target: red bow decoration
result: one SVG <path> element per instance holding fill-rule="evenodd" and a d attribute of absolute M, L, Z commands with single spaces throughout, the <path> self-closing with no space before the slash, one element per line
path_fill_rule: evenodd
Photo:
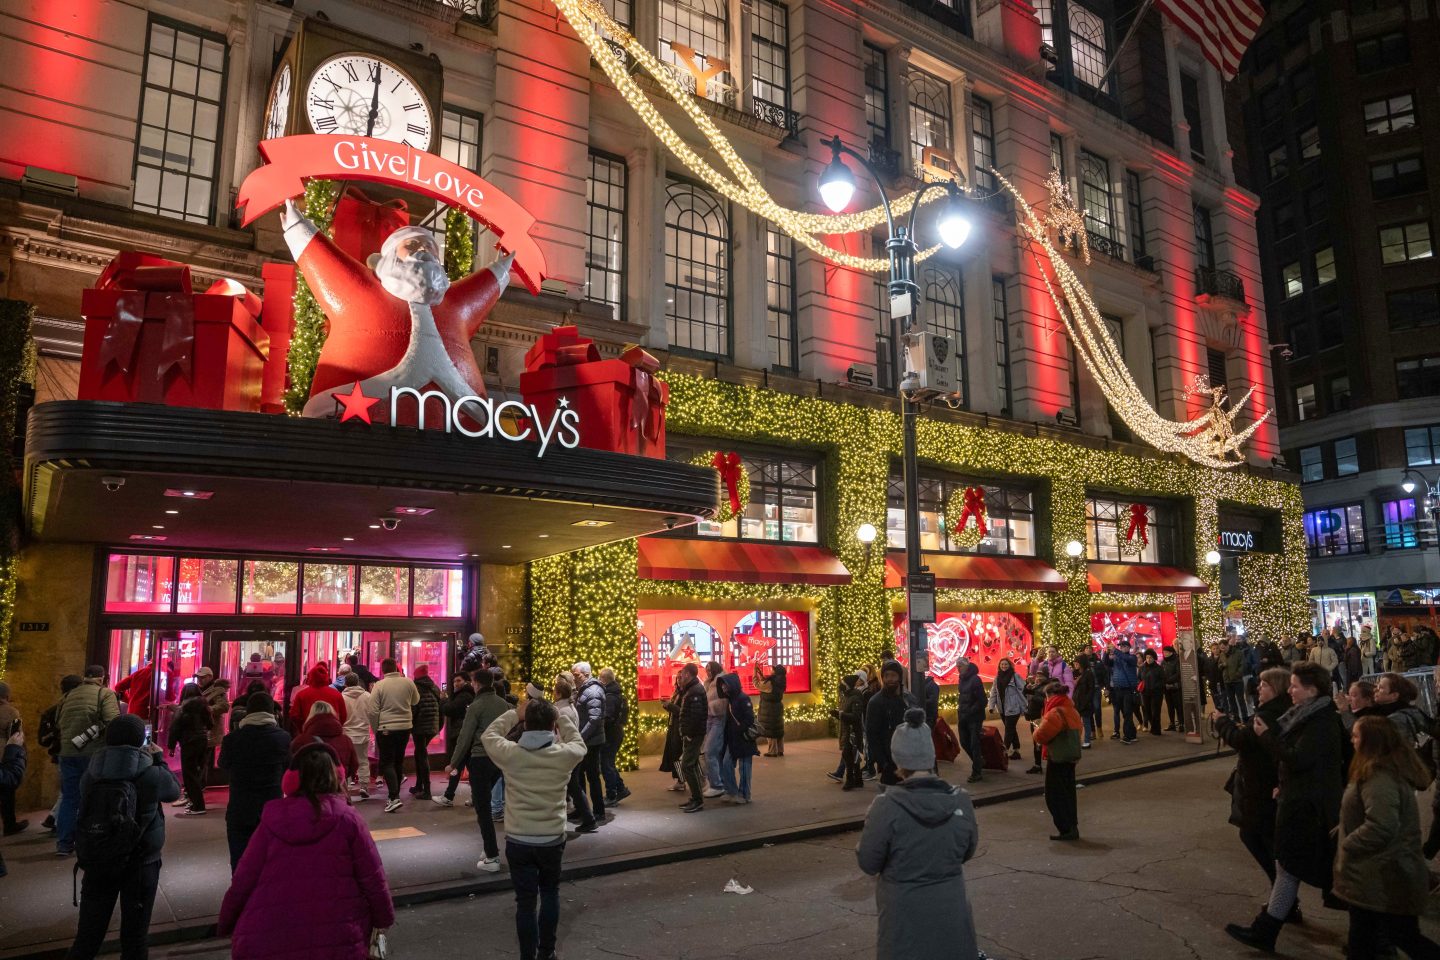
<path fill-rule="evenodd" d="M 988 536 L 988 528 L 986 520 L 986 507 L 984 491 L 983 487 L 971 486 L 965 488 L 963 492 L 963 508 L 959 518 L 954 525 L 954 534 L 959 535 L 964 528 L 969 517 L 974 516 L 976 523 L 977 532 L 982 539 Z"/>
<path fill-rule="evenodd" d="M 1133 502 L 1130 506 L 1130 518 L 1126 536 L 1127 541 L 1133 542 L 1138 532 L 1142 545 L 1148 547 L 1148 507 L 1144 504 Z"/>
<path fill-rule="evenodd" d="M 532 371 L 559 366 L 571 366 L 599 360 L 600 354 L 592 339 L 580 335 L 576 325 L 554 326 L 551 331 L 541 336 L 525 355 L 525 371 Z"/>
<path fill-rule="evenodd" d="M 653 376 L 660 370 L 659 360 L 637 345 L 632 344 L 625 347 L 620 358 L 631 367 L 631 379 L 633 394 L 630 404 L 629 428 L 640 433 L 639 453 L 644 454 L 646 443 L 658 441 L 663 424 L 666 399 L 660 383 Z M 732 492 L 732 503 L 735 496 Z"/>
<path fill-rule="evenodd" d="M 725 453 L 717 452 L 712 459 L 711 465 L 719 472 L 729 497 L 731 512 L 738 516 L 742 509 L 739 492 L 739 472 L 742 467 L 742 462 L 740 456 L 734 452 Z"/>

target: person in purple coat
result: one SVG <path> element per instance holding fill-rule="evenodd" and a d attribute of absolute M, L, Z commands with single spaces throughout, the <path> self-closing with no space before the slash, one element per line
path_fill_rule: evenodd
<path fill-rule="evenodd" d="M 380 856 L 365 821 L 348 804 L 336 769 L 338 761 L 333 750 L 321 742 L 301 747 L 294 758 L 300 781 L 296 794 L 266 803 L 260 823 L 247 846 L 221 905 L 218 934 L 232 937 L 232 960 L 367 960 L 372 931 L 388 929 L 395 921 L 394 909 Z"/>

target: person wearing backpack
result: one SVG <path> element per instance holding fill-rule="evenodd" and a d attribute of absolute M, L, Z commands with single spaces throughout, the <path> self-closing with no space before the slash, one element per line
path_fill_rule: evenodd
<path fill-rule="evenodd" d="M 246 703 L 246 714 L 237 727 L 226 734 L 222 741 L 219 764 L 230 775 L 230 796 L 226 811 L 226 828 L 232 874 L 235 870 L 253 834 L 259 825 L 265 804 L 282 796 L 282 778 L 289 759 L 291 736 L 277 724 L 275 703 L 267 693 L 259 692 L 250 696 Z"/>
<path fill-rule="evenodd" d="M 15 788 L 22 782 L 25 771 L 27 756 L 24 744 L 24 736 L 23 731 L 17 730 L 9 736 L 3 750 L 3 756 L 0 756 L 0 787 Z M 0 878 L 7 876 L 7 868 L 2 854 L 0 854 Z"/>
<path fill-rule="evenodd" d="M 120 714 L 118 701 L 114 693 L 104 686 L 105 668 L 99 665 L 90 665 L 85 668 L 81 685 L 65 696 L 58 713 L 60 744 L 59 760 L 62 798 L 57 818 L 56 851 L 58 856 L 69 856 L 75 852 L 75 829 L 80 807 L 81 778 L 89 768 L 91 759 L 103 748 L 105 728 Z"/>
<path fill-rule="evenodd" d="M 1079 840 L 1075 769 L 1081 755 L 1081 732 L 1083 725 L 1063 683 L 1053 682 L 1045 688 L 1046 698 L 1044 713 L 1034 733 L 1034 741 L 1043 746 L 1046 763 L 1045 774 L 1045 800 L 1057 830 L 1049 839 L 1059 841 Z"/>
<path fill-rule="evenodd" d="M 145 720 L 138 715 L 127 714 L 114 718 L 105 729 L 102 748 L 92 755 L 79 787 L 80 811 L 76 833 L 77 871 L 83 872 L 76 937 L 66 956 L 67 960 L 94 960 L 105 939 L 118 897 L 121 911 L 121 960 L 143 960 L 148 955 L 147 936 L 159 879 L 165 835 L 163 804 L 179 799 L 180 787 L 157 745 L 145 741 Z"/>

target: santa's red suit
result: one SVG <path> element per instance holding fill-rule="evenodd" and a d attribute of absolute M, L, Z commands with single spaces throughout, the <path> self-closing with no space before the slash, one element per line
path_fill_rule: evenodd
<path fill-rule="evenodd" d="M 388 422 L 390 387 L 437 388 L 454 399 L 465 395 L 486 396 L 485 385 L 469 343 L 509 283 L 511 255 L 450 285 L 440 302 L 433 305 L 407 302 L 387 292 L 373 271 L 339 249 L 307 219 L 300 218 L 286 225 L 285 236 L 298 267 L 329 321 L 329 333 L 320 353 L 304 415 L 316 417 L 334 416 L 338 405 L 333 395 L 349 393 L 357 381 L 367 396 L 385 401 L 374 406 L 375 422 Z"/>

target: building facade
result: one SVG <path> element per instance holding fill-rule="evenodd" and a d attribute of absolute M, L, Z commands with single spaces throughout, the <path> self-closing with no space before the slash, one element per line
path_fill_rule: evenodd
<path fill-rule="evenodd" d="M 1440 384 L 1432 375 L 1440 345 L 1440 268 L 1431 234 L 1440 186 L 1427 177 L 1440 163 L 1434 136 L 1423 133 L 1440 122 L 1435 63 L 1426 53 L 1440 40 L 1440 20 L 1428 5 L 1381 3 L 1274 3 L 1248 55 L 1232 97 L 1245 122 L 1247 154 L 1236 173 L 1262 197 L 1259 226 L 1271 339 L 1279 351 L 1277 389 L 1284 459 L 1303 481 L 1314 625 L 1433 624 L 1440 567 L 1429 487 L 1438 480 L 1433 439 L 1440 416 Z"/>
<path fill-rule="evenodd" d="M 670 389 L 668 458 L 706 464 L 717 449 L 741 455 L 750 493 L 735 517 L 714 519 L 696 502 L 672 499 L 676 531 L 594 547 L 579 539 L 525 548 L 529 568 L 505 561 L 512 544 L 476 525 L 457 540 L 421 536 L 428 511 L 403 521 L 417 536 L 404 550 L 359 533 L 306 548 L 278 521 L 270 550 L 232 513 L 203 528 L 138 543 L 114 525 L 45 527 L 33 480 L 39 464 L 71 462 L 51 435 L 27 441 L 27 540 L 21 555 L 16 620 L 48 622 L 48 633 L 12 633 L 9 663 L 37 708 L 64 665 L 98 659 L 118 678 L 182 648 L 221 671 L 289 644 L 288 683 L 311 661 L 434 642 L 413 655 L 435 660 L 478 623 L 516 666 L 543 677 L 578 657 L 614 664 L 642 702 L 661 697 L 682 658 L 787 665 L 796 719 L 820 718 L 841 672 L 874 659 L 896 631 L 904 602 L 885 550 L 903 547 L 895 345 L 882 277 L 826 263 L 770 224 L 711 191 L 644 126 L 545 0 L 271 3 L 205 0 L 59 9 L 37 1 L 0 19 L 4 52 L 33 86 L 0 99 L 0 293 L 35 307 L 37 413 L 75 396 L 81 293 L 119 250 L 136 249 L 190 265 L 200 289 L 225 276 L 259 290 L 267 261 L 288 260 L 275 215 L 242 230 L 233 200 L 264 139 L 296 132 L 364 131 L 366 110 L 344 78 L 346 64 L 392 71 L 416 93 L 370 123 L 479 173 L 532 213 L 549 274 L 535 297 L 512 285 L 471 344 L 492 393 L 513 394 L 533 343 L 555 324 L 576 324 L 605 357 L 637 342 L 660 357 Z M 782 206 L 813 211 L 829 135 L 868 153 L 894 193 L 915 187 L 927 161 L 951 164 L 982 199 L 968 244 L 920 264 L 921 316 L 954 342 L 956 394 L 927 408 L 921 429 L 923 545 L 951 619 L 932 635 L 932 672 L 965 651 L 1018 656 L 1045 644 L 1073 651 L 1122 631 L 1156 644 L 1176 636 L 1178 595 L 1194 595 L 1196 630 L 1219 635 L 1222 599 L 1242 601 L 1249 627 L 1277 633 L 1302 622 L 1299 494 L 1272 462 L 1280 449 L 1275 423 L 1263 424 L 1236 470 L 1205 470 L 1135 443 L 1077 359 L 990 167 L 1038 203 L 1057 168 L 1083 211 L 1092 258 L 1075 263 L 1142 393 L 1168 419 L 1200 416 L 1196 377 L 1254 397 L 1237 427 L 1275 404 L 1253 195 L 1236 182 L 1219 74 L 1153 10 L 1132 24 L 1138 4 L 1053 0 L 835 6 L 800 0 L 609 0 L 605 10 L 669 65 Z M 983 489 L 990 530 L 975 543 L 953 531 L 960 496 Z M 445 233 L 445 210 L 408 196 L 409 218 Z M 876 255 L 883 237 L 832 237 L 850 253 Z M 664 118 L 688 132 L 680 108 L 643 80 Z M 477 266 L 493 259 L 493 238 L 474 236 Z M 862 522 L 881 530 L 878 545 L 855 540 Z M 1125 524 L 1138 513 L 1148 524 L 1133 543 Z M 1133 41 L 1106 67 L 1133 24 Z"/>

